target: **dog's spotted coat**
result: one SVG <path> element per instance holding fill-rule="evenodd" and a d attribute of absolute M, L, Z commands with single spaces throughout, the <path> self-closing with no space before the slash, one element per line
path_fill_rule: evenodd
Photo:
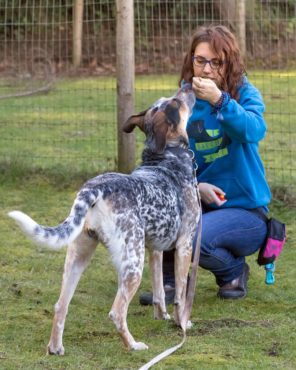
<path fill-rule="evenodd" d="M 146 111 L 131 117 L 122 128 L 129 134 L 137 125 L 146 135 L 146 145 L 142 155 L 142 165 L 129 175 L 114 173 L 104 174 L 89 180 L 79 192 L 68 217 L 64 222 L 56 227 L 47 227 L 39 225 L 28 216 L 18 211 L 13 211 L 9 215 L 16 220 L 22 229 L 38 243 L 57 249 L 68 244 L 61 294 L 56 306 L 51 337 L 48 346 L 48 354 L 64 354 L 62 339 L 65 320 L 69 304 L 82 273 L 88 264 L 99 241 L 105 244 L 109 250 L 118 272 L 118 291 L 109 315 L 115 324 L 126 346 L 130 349 L 144 349 L 148 348 L 144 343 L 135 341 L 128 329 L 126 319 L 128 306 L 140 284 L 144 263 L 145 246 L 149 251 L 154 303 L 154 316 L 158 319 L 168 319 L 164 299 L 164 292 L 162 278 L 162 251 L 175 249 L 176 266 L 175 270 L 176 288 L 174 316 L 175 322 L 179 325 L 185 303 L 187 278 L 191 256 L 193 238 L 200 215 L 196 180 L 192 172 L 192 152 L 187 149 L 188 145 L 186 130 L 186 124 L 195 102 L 195 96 L 190 86 L 186 85 L 178 91 L 176 95 L 168 99 L 162 98 Z"/>

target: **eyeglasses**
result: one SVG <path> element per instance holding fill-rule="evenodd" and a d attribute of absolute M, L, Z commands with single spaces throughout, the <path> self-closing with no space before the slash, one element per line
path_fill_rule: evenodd
<path fill-rule="evenodd" d="M 192 61 L 194 64 L 196 66 L 200 68 L 205 68 L 206 64 L 209 63 L 210 67 L 215 70 L 221 68 L 224 63 L 225 62 L 216 58 L 215 58 L 208 60 L 206 58 L 199 56 L 192 56 Z"/>

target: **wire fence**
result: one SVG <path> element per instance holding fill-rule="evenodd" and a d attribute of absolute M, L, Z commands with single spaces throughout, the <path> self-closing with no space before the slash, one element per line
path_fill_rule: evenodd
<path fill-rule="evenodd" d="M 2 168 L 23 167 L 27 169 L 40 168 L 48 173 L 52 170 L 94 173 L 115 169 L 117 165 L 116 118 L 116 0 L 84 0 L 82 58 L 79 69 L 72 66 L 73 0 L 0 0 L 0 164 Z M 266 119 L 269 129 L 266 139 L 262 142 L 261 149 L 269 181 L 279 194 L 286 198 L 295 192 L 296 169 L 295 160 L 296 136 L 294 125 L 296 110 L 296 36 L 296 0 L 249 0 L 244 14 L 245 38 L 245 56 L 249 78 L 262 91 L 266 104 Z M 191 34 L 197 26 L 205 24 L 225 24 L 238 35 L 242 21 L 238 17 L 237 6 L 242 0 L 180 0 L 134 0 L 136 82 L 136 111 L 143 109 L 161 95 L 168 96 L 176 89 L 184 54 Z M 143 138 L 139 136 L 137 142 L 139 152 Z"/>

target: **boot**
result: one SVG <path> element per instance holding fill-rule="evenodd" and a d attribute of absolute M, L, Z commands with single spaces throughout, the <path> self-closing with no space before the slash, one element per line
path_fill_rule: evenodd
<path fill-rule="evenodd" d="M 247 283 L 249 276 L 249 269 L 250 271 L 248 264 L 245 263 L 242 274 L 237 278 L 226 284 L 220 287 L 217 294 L 219 298 L 226 299 L 236 299 L 243 298 L 246 296 L 247 292 Z"/>

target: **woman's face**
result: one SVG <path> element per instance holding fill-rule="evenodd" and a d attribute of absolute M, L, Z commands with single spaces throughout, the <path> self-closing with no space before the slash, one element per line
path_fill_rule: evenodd
<path fill-rule="evenodd" d="M 221 74 L 223 77 L 225 67 L 222 60 L 214 53 L 210 47 L 210 44 L 206 42 L 200 42 L 196 47 L 193 56 L 193 65 L 194 77 L 199 77 L 206 78 L 210 79 L 214 81 L 219 88 L 222 80 Z"/>

